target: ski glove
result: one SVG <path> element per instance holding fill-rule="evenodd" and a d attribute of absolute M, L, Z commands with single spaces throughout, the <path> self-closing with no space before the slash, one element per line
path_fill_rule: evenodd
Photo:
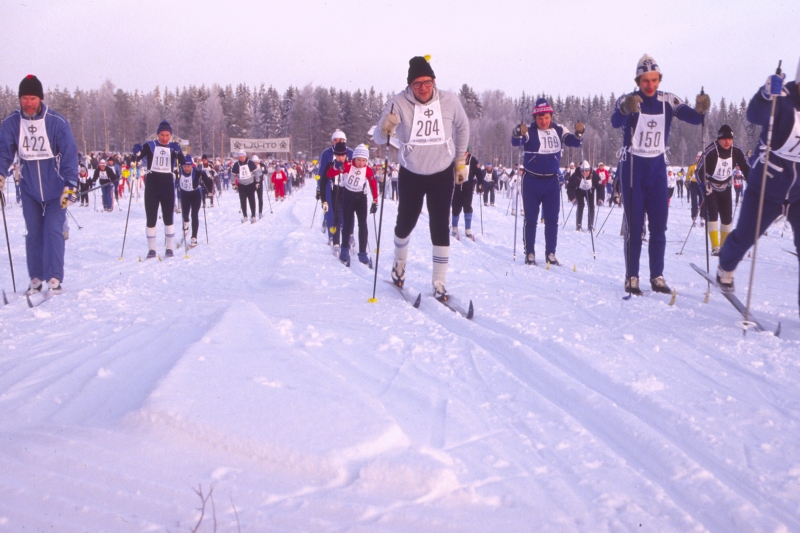
<path fill-rule="evenodd" d="M 328 211 L 328 203 L 326 202 L 322 202 L 322 208 L 324 213 L 327 213 Z"/>
<path fill-rule="evenodd" d="M 460 156 L 455 159 L 455 183 L 459 185 L 463 184 L 468 178 L 469 169 L 466 165 L 466 161 L 464 156 Z"/>
<path fill-rule="evenodd" d="M 0 190 L 4 190 L 5 188 L 5 177 L 1 175 L 0 176 Z"/>
<path fill-rule="evenodd" d="M 138 156 L 141 152 L 143 148 L 142 145 L 137 143 L 137 144 L 134 145 L 132 149 L 132 152 L 134 156 Z"/>
<path fill-rule="evenodd" d="M 521 137 L 525 136 L 528 132 L 528 127 L 524 124 L 520 124 L 514 129 L 513 133 L 513 137 Z"/>
<path fill-rule="evenodd" d="M 585 130 L 585 125 L 581 122 L 577 122 L 574 124 L 575 136 L 580 137 L 584 134 Z"/>
<path fill-rule="evenodd" d="M 378 202 L 376 201 L 377 202 L 373 202 L 370 209 L 370 214 L 374 214 L 377 212 L 378 208 Z"/>
<path fill-rule="evenodd" d="M 388 138 L 389 136 L 394 134 L 396 128 L 400 122 L 400 117 L 393 113 L 389 113 L 385 118 L 381 126 L 381 131 L 384 136 Z"/>
<path fill-rule="evenodd" d="M 773 74 L 768 77 L 765 85 L 761 92 L 765 99 L 771 100 L 773 96 L 781 96 L 783 89 L 783 84 L 785 75 L 781 74 Z"/>
<path fill-rule="evenodd" d="M 640 112 L 640 105 L 643 101 L 641 97 L 633 93 L 625 96 L 623 100 L 620 105 L 620 111 L 624 114 L 636 113 Z"/>
<path fill-rule="evenodd" d="M 710 182 L 706 182 L 705 187 L 706 196 L 712 194 L 713 191 L 712 186 Z"/>
<path fill-rule="evenodd" d="M 711 106 L 711 101 L 710 97 L 706 94 L 699 94 L 696 98 L 695 111 L 701 114 L 705 114 L 709 110 Z"/>
<path fill-rule="evenodd" d="M 65 186 L 61 198 L 61 208 L 63 209 L 68 207 L 76 203 L 78 199 L 76 195 L 76 189 L 69 186 Z"/>

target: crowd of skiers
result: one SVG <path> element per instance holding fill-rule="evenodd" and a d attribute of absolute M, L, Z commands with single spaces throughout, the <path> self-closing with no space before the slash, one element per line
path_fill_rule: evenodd
<path fill-rule="evenodd" d="M 68 122 L 44 104 L 41 82 L 30 75 L 19 84 L 20 108 L 5 119 L 0 130 L 0 169 L 15 179 L 28 230 L 27 244 L 30 291 L 40 291 L 46 279 L 51 290 L 60 291 L 63 274 L 64 239 L 61 235 L 65 208 L 77 202 L 88 206 L 86 194 L 98 185 L 103 191 L 103 208 L 110 211 L 127 183 L 129 194 L 144 193 L 148 257 L 155 257 L 158 208 L 165 224 L 166 258 L 174 254 L 173 212 L 184 212 L 184 230 L 202 202 L 232 185 L 240 197 L 242 223 L 263 216 L 264 187 L 271 188 L 279 203 L 312 172 L 318 177 L 317 196 L 324 212 L 324 229 L 340 260 L 350 266 L 351 236 L 358 220 L 358 260 L 369 265 L 367 212 L 377 212 L 379 193 L 391 185 L 390 198 L 398 200 L 391 279 L 399 287 L 403 286 L 411 236 L 425 203 L 432 249 L 432 286 L 435 298 L 447 302 L 446 278 L 451 237 L 459 238 L 459 221 L 463 212 L 466 237 L 472 238 L 473 196 L 491 208 L 500 192 L 514 199 L 514 213 L 524 214 L 522 237 L 526 265 L 536 265 L 537 224 L 544 223 L 544 259 L 557 266 L 556 250 L 563 188 L 576 211 L 576 230 L 582 230 L 584 210 L 588 210 L 587 229 L 594 230 L 595 207 L 609 201 L 622 206 L 625 214 L 624 288 L 631 295 L 640 295 L 640 259 L 644 238 L 648 235 L 648 275 L 653 292 L 671 293 L 663 273 L 668 210 L 676 191 L 681 201 L 686 193 L 694 222 L 705 226 L 719 262 L 715 277 L 723 290 L 733 291 L 733 271 L 757 238 L 781 214 L 793 225 L 796 246 L 800 248 L 800 64 L 794 82 L 774 73 L 752 98 L 747 110 L 748 120 L 762 128 L 757 149 L 749 159 L 734 142 L 732 129 L 724 124 L 687 170 L 668 168 L 666 151 L 673 119 L 700 127 L 712 102 L 702 91 L 691 106 L 660 87 L 663 75 L 655 59 L 646 54 L 637 62 L 634 79 L 638 89 L 617 98 L 610 124 L 622 131 L 622 145 L 612 169 L 583 160 L 564 169 L 561 160 L 565 146 L 581 150 L 585 124 L 562 125 L 546 98 L 538 98 L 529 123 L 516 124 L 510 136 L 511 145 L 518 148 L 520 165 L 504 167 L 489 160 L 482 165 L 469 151 L 470 124 L 458 95 L 438 89 L 428 56 L 410 59 L 405 89 L 389 99 L 372 134 L 376 145 L 397 143 L 398 166 L 371 166 L 368 146 L 348 147 L 345 133 L 337 129 L 315 167 L 279 161 L 264 161 L 241 150 L 233 160 L 192 159 L 172 138 L 172 126 L 165 120 L 159 124 L 155 139 L 134 146 L 130 154 L 78 154 Z M 737 225 L 734 229 L 733 208 L 743 198 Z M 196 223 L 192 222 L 192 243 L 196 243 Z"/>

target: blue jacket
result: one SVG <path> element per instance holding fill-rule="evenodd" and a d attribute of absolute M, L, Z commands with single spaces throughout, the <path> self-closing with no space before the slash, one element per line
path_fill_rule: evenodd
<path fill-rule="evenodd" d="M 320 181 L 322 181 L 323 174 L 327 172 L 328 166 L 334 161 L 333 147 L 331 146 L 322 152 L 321 156 L 320 154 L 318 169 L 319 168 Z M 347 155 L 346 159 L 351 162 L 353 158 L 353 150 L 349 148 L 347 150 Z M 319 188 L 319 182 L 318 185 Z"/>
<path fill-rule="evenodd" d="M 146 142 L 142 147 L 142 151 L 138 154 L 134 153 L 134 160 L 138 162 L 143 159 L 146 159 L 148 172 L 159 175 L 167 175 L 172 176 L 172 173 L 163 173 L 151 171 L 154 150 L 157 144 L 163 146 L 156 140 Z M 166 145 L 170 150 L 170 168 L 174 169 L 176 165 L 176 160 L 182 166 L 185 162 L 185 157 L 180 146 L 177 142 L 172 141 Z"/>
<path fill-rule="evenodd" d="M 534 121 L 529 127 L 528 133 L 521 137 L 516 137 L 512 136 L 511 140 L 512 146 L 523 146 L 525 154 L 524 159 L 524 169 L 533 174 L 544 176 L 551 176 L 559 173 L 561 155 L 561 151 L 550 154 L 539 154 L 540 142 L 536 124 Z M 568 146 L 578 148 L 581 146 L 581 140 L 560 125 L 552 121 L 550 129 L 554 129 L 563 146 Z"/>
<path fill-rule="evenodd" d="M 800 98 L 796 82 L 790 82 L 785 85 L 784 95 L 777 98 L 774 120 L 768 175 L 765 197 L 775 202 L 782 203 L 786 200 L 792 203 L 800 199 L 800 164 L 783 158 L 773 152 L 782 147 L 788 140 L 794 126 L 795 112 L 800 110 Z M 747 118 L 751 123 L 762 126 L 758 148 L 753 155 L 750 162 L 753 168 L 748 177 L 747 186 L 760 194 L 764 165 L 762 160 L 764 155 L 772 104 L 771 100 L 767 100 L 759 90 L 750 101 L 746 114 Z"/>
<path fill-rule="evenodd" d="M 78 150 L 69 124 L 65 118 L 42 103 L 42 108 L 39 114 L 31 118 L 38 120 L 43 118 L 53 158 L 31 161 L 20 159 L 21 177 L 20 186 L 23 191 L 40 202 L 47 202 L 61 197 L 66 184 L 77 188 L 78 180 Z M 6 169 L 11 166 L 18 151 L 21 117 L 21 110 L 15 110 L 5 119 L 0 127 L 0 169 Z"/>
<path fill-rule="evenodd" d="M 668 146 L 669 133 L 673 116 L 685 122 L 696 125 L 701 124 L 703 116 L 678 98 L 674 94 L 658 91 L 651 97 L 646 96 L 642 91 L 638 90 L 633 93 L 642 98 L 641 113 L 623 114 L 620 109 L 620 105 L 627 95 L 621 96 L 616 102 L 614 111 L 611 118 L 613 128 L 623 128 L 623 146 L 630 147 L 633 133 L 636 128 L 640 115 L 654 115 L 661 114 L 663 109 L 665 116 L 665 133 L 664 146 Z M 654 159 L 665 161 L 663 155 L 656 158 L 641 158 L 644 159 Z"/>

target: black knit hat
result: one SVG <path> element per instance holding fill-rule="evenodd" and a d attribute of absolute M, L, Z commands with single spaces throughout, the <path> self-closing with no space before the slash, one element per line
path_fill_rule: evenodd
<path fill-rule="evenodd" d="M 334 154 L 337 155 L 347 155 L 347 150 L 346 143 L 341 141 L 335 144 L 334 149 Z"/>
<path fill-rule="evenodd" d="M 43 100 L 44 97 L 43 92 L 43 88 L 41 83 L 36 76 L 29 74 L 20 82 L 18 97 L 27 96 L 36 96 Z"/>
<path fill-rule="evenodd" d="M 436 78 L 428 60 L 426 57 L 416 56 L 409 60 L 409 68 L 407 82 L 410 85 L 412 81 L 420 77 L 428 76 L 434 79 Z"/>
<path fill-rule="evenodd" d="M 732 130 L 730 126 L 725 124 L 720 127 L 718 132 L 717 139 L 733 139 L 733 134 Z"/>
<path fill-rule="evenodd" d="M 166 119 L 161 121 L 157 129 L 157 134 L 162 132 L 163 131 L 168 131 L 171 135 L 172 133 L 172 126 Z"/>

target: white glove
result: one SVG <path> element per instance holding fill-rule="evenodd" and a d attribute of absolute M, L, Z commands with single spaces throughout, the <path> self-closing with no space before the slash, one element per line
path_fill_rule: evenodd
<path fill-rule="evenodd" d="M 388 138 L 391 135 L 393 135 L 396 128 L 400 122 L 400 117 L 393 113 L 388 113 L 381 125 L 381 131 L 384 136 Z"/>
<path fill-rule="evenodd" d="M 326 213 L 328 212 L 328 204 L 327 202 L 323 202 L 322 205 L 323 212 Z"/>
<path fill-rule="evenodd" d="M 460 156 L 455 159 L 455 181 L 456 185 L 461 185 L 468 179 L 469 169 L 466 165 L 466 161 L 464 156 Z"/>

